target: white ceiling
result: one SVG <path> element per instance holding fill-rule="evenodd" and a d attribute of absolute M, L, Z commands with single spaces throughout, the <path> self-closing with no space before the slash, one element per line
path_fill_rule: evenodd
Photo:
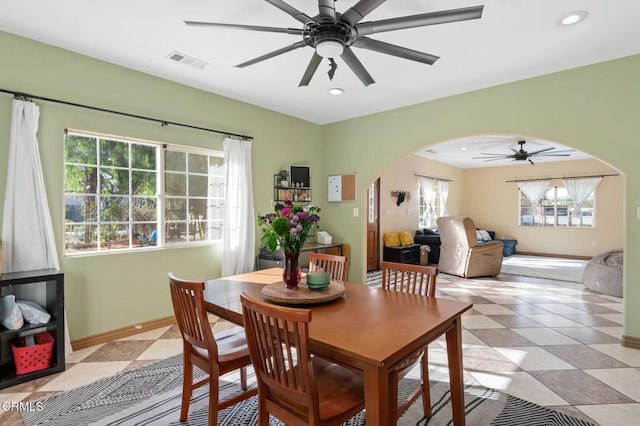
<path fill-rule="evenodd" d="M 186 27 L 182 20 L 206 21 L 280 27 L 301 28 L 302 24 L 263 0 L 114 0 L 104 1 L 68 0 L 1 0 L 0 29 L 9 32 L 214 93 L 257 105 L 319 124 L 324 124 L 431 100 L 518 80 L 640 53 L 640 0 L 401 0 L 387 1 L 367 16 L 363 22 L 479 5 L 485 5 L 481 19 L 375 34 L 372 38 L 440 56 L 439 60 L 432 66 L 361 49 L 352 49 L 376 82 L 366 88 L 341 60 L 333 81 L 327 77 L 328 62 L 322 63 L 308 87 L 297 87 L 312 55 L 311 47 L 302 48 L 242 69 L 233 66 L 300 40 L 300 36 L 224 29 Z M 166 58 L 174 50 L 208 63 L 204 69 L 195 69 Z M 561 16 L 575 10 L 586 10 L 590 14 L 584 22 L 566 28 L 557 24 Z M 317 0 L 285 0 L 290 5 L 311 16 L 318 15 Z M 355 4 L 357 0 L 338 0 L 335 9 L 341 13 Z M 346 91 L 340 96 L 329 95 L 330 87 L 341 87 Z"/>
<path fill-rule="evenodd" d="M 552 154 L 567 150 L 561 154 L 569 154 L 569 156 L 543 156 L 536 156 L 530 157 L 534 164 L 558 161 L 566 161 L 593 158 L 587 154 L 566 146 L 540 139 L 533 139 L 508 135 L 484 135 L 457 139 L 429 146 L 414 154 L 433 160 L 465 169 L 514 165 L 532 165 L 527 161 L 517 161 L 510 158 L 496 159 L 492 156 L 488 161 L 485 154 L 496 154 L 513 155 L 515 150 L 519 150 L 518 141 L 525 140 L 523 149 L 529 153 L 545 149 L 553 148 L 544 153 Z"/>

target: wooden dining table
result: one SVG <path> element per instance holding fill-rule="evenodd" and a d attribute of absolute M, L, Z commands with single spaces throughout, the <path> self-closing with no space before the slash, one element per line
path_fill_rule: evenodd
<path fill-rule="evenodd" d="M 365 384 L 366 425 L 371 426 L 392 426 L 397 424 L 396 409 L 390 402 L 390 379 L 393 375 L 394 367 L 401 365 L 404 360 L 442 335 L 446 336 L 453 424 L 457 426 L 465 425 L 461 330 L 461 315 L 471 308 L 473 304 L 435 297 L 428 297 L 379 289 L 372 289 L 365 285 L 345 282 L 345 295 L 339 299 L 326 303 L 303 307 L 312 309 L 312 319 L 309 328 L 311 350 L 315 354 L 349 367 L 362 371 Z M 205 300 L 209 312 L 238 325 L 243 325 L 240 295 L 243 291 L 253 298 L 263 299 L 261 291 L 263 286 L 282 282 L 282 269 L 274 268 L 206 281 Z"/>

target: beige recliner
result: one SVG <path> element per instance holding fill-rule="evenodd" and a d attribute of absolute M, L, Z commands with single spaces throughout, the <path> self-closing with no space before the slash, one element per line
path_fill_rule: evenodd
<path fill-rule="evenodd" d="M 494 276 L 500 273 L 503 254 L 503 243 L 499 241 L 490 241 L 479 244 L 474 223 L 469 217 L 439 217 L 437 222 L 441 240 L 441 249 L 438 267 L 440 272 L 468 278 L 486 276 Z"/>

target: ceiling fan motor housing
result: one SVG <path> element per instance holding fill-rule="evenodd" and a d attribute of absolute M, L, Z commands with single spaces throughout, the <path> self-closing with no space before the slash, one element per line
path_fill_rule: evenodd
<path fill-rule="evenodd" d="M 305 40 L 308 44 L 314 48 L 317 48 L 318 44 L 329 41 L 338 43 L 344 47 L 352 43 L 352 29 L 341 23 L 332 23 L 323 22 L 321 23 L 311 23 L 308 27 L 308 31 Z"/>

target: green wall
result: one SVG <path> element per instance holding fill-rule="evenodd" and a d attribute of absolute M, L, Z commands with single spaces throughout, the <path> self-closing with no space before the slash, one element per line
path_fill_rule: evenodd
<path fill-rule="evenodd" d="M 252 156 L 254 193 L 256 213 L 265 213 L 270 210 L 273 197 L 273 173 L 290 164 L 309 164 L 315 178 L 321 171 L 321 127 L 302 120 L 205 92 L 5 33 L 0 32 L 0 45 L 11 60 L 4 61 L 0 71 L 0 88 L 89 105 L 253 136 Z M 61 265 L 65 278 L 67 316 L 72 340 L 162 317 L 172 315 L 166 272 L 172 271 L 189 279 L 202 279 L 220 276 L 221 267 L 221 243 L 207 246 L 158 249 L 128 253 L 64 257 L 62 238 L 64 218 L 63 187 L 63 141 L 65 128 L 82 130 L 204 148 L 221 149 L 223 136 L 174 126 L 163 127 L 155 123 L 36 100 L 41 110 L 38 136 L 48 198 Z M 0 93 L 0 206 L 4 200 L 11 115 L 12 96 Z M 321 193 L 320 178 L 312 181 L 314 195 Z"/>
<path fill-rule="evenodd" d="M 383 170 L 398 159 L 425 146 L 460 137 L 479 134 L 517 134 L 551 140 L 592 154 L 625 174 L 625 335 L 640 338 L 640 311 L 632 308 L 640 302 L 640 264 L 627 261 L 640 255 L 640 222 L 636 218 L 636 206 L 640 206 L 640 169 L 636 166 L 640 145 L 635 142 L 640 134 L 638 99 L 640 95 L 640 55 L 473 92 L 333 124 L 320 126 L 270 111 L 4 33 L 0 33 L 0 43 L 13 59 L 0 66 L 0 87 L 35 94 L 254 136 L 253 151 L 253 175 L 256 210 L 266 212 L 273 197 L 272 174 L 288 164 L 308 164 L 312 167 L 314 203 L 322 207 L 322 227 L 352 247 L 350 280 L 364 280 L 365 258 L 365 189 Z M 72 340 L 172 314 L 165 275 L 171 270 L 186 277 L 196 279 L 220 276 L 221 245 L 192 248 L 158 249 L 141 252 L 64 258 L 60 251 L 61 267 L 66 275 L 67 310 Z M 41 108 L 39 140 L 55 235 L 61 250 L 63 213 L 63 128 L 70 128 L 207 148 L 221 148 L 221 137 L 207 133 L 157 125 L 151 123 L 37 101 Z M 357 202 L 326 203 L 326 175 L 356 171 Z M 0 95 L 0 205 L 3 201 L 12 96 Z M 360 217 L 353 216 L 353 207 L 360 208 Z"/>
<path fill-rule="evenodd" d="M 640 55 L 621 59 L 495 87 L 323 126 L 323 156 L 326 173 L 356 170 L 359 202 L 363 208 L 366 187 L 390 164 L 407 154 L 433 144 L 466 136 L 484 134 L 514 134 L 551 140 L 591 154 L 625 174 L 625 250 L 624 335 L 640 339 L 640 310 L 635 308 L 640 302 L 640 264 L 632 261 L 640 257 L 640 221 L 636 217 L 636 206 L 640 206 L 640 145 L 637 141 L 640 133 Z M 331 204 L 326 207 L 324 218 L 332 223 L 335 235 L 352 242 L 352 271 L 365 271 L 365 221 L 353 227 L 350 218 L 351 205 Z M 332 155 L 346 150 L 346 155 Z M 349 278 L 354 279 L 357 274 L 352 273 Z"/>

